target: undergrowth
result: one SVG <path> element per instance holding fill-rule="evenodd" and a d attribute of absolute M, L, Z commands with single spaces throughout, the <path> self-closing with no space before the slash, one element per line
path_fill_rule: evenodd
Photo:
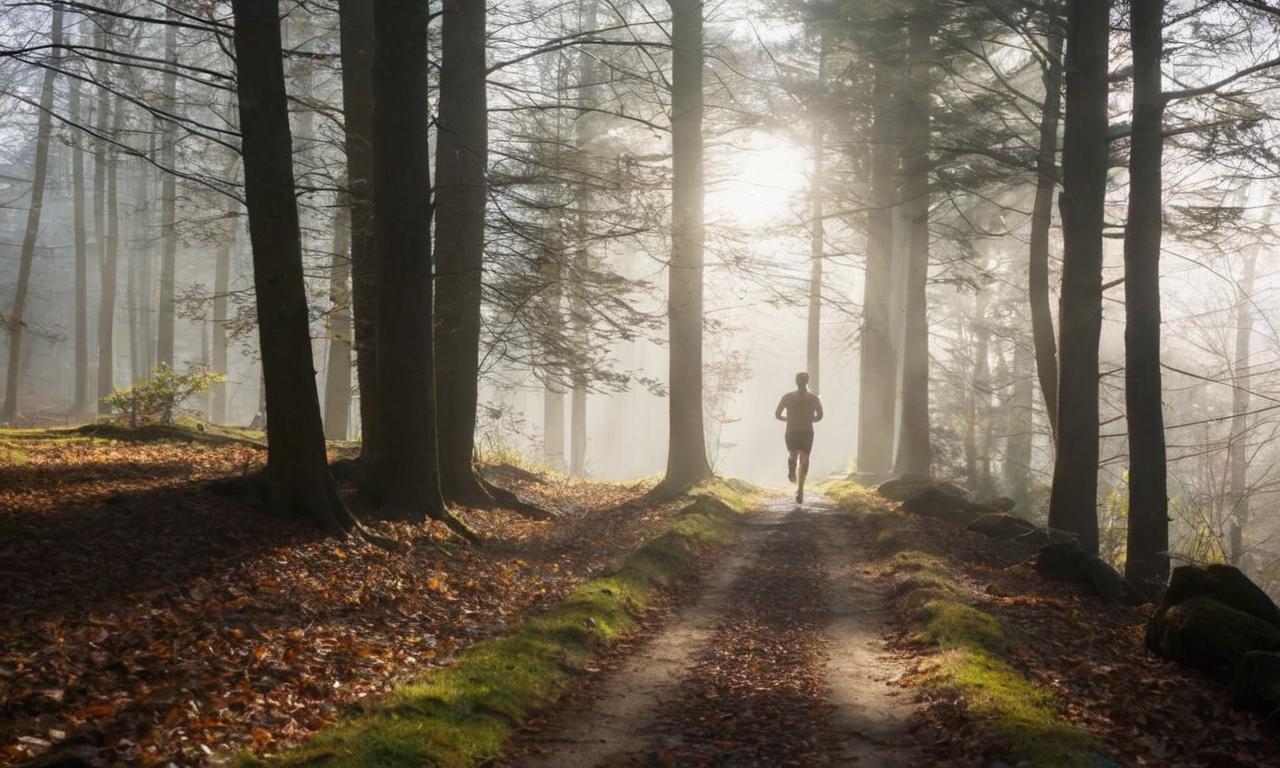
<path fill-rule="evenodd" d="M 325 730 L 290 752 L 264 759 L 241 758 L 241 766 L 275 765 L 376 766 L 473 766 L 498 757 L 510 732 L 533 713 L 555 702 L 590 665 L 635 624 L 641 611 L 655 598 L 660 588 L 691 572 L 700 550 L 728 543 L 737 518 L 752 506 L 752 488 L 736 481 L 717 480 L 695 491 L 672 529 L 635 550 L 607 574 L 587 582 L 560 603 L 523 621 L 510 634 L 480 643 L 463 652 L 453 664 L 408 683 L 389 698 L 365 706 L 364 710 Z"/>

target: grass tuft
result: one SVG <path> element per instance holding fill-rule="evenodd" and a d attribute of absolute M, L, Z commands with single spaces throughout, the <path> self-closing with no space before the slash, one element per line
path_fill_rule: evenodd
<path fill-rule="evenodd" d="M 640 612 L 662 587 L 691 572 L 698 551 L 728 542 L 738 517 L 750 509 L 755 493 L 748 485 L 717 480 L 697 490 L 672 529 L 635 550 L 607 574 L 586 583 L 559 604 L 526 619 L 509 635 L 482 642 L 461 653 L 454 663 L 406 684 L 388 699 L 368 704 L 364 710 L 330 727 L 291 751 L 264 759 L 241 757 L 240 766 L 278 765 L 285 766 L 316 765 L 350 767 L 438 766 L 445 768 L 482 764 L 499 756 L 511 730 L 539 710 L 555 702 L 589 666 L 634 625 Z"/>

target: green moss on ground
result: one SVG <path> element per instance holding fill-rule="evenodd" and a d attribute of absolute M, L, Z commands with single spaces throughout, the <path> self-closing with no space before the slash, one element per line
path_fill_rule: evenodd
<path fill-rule="evenodd" d="M 663 586 L 690 573 L 700 550 L 729 542 L 737 518 L 750 509 L 755 493 L 746 484 L 718 480 L 696 491 L 674 526 L 621 561 L 611 573 L 587 582 L 560 603 L 523 621 L 511 634 L 479 643 L 462 653 L 454 663 L 404 685 L 388 699 L 368 704 L 363 711 L 330 727 L 291 751 L 264 759 L 242 758 L 239 765 L 311 765 L 391 768 L 397 766 L 474 766 L 498 757 L 512 729 L 534 713 L 554 703 L 587 668 L 636 623 L 639 614 Z"/>
<path fill-rule="evenodd" d="M 870 491 L 846 480 L 823 487 L 823 492 L 854 513 L 867 518 L 878 544 L 890 543 L 883 566 L 894 581 L 895 603 L 906 616 L 919 639 L 940 649 L 937 665 L 921 676 L 919 684 L 935 694 L 958 700 L 975 725 L 990 737 L 994 750 L 1018 764 L 1038 768 L 1106 764 L 1098 754 L 1098 740 L 1086 731 L 1065 721 L 1061 715 L 1061 703 L 1053 692 L 1026 677 L 1009 663 L 1010 650 L 1017 642 L 1016 632 L 995 616 L 973 605 L 971 592 L 950 572 L 945 552 L 928 552 L 899 545 L 907 537 L 894 534 L 904 522 Z"/>

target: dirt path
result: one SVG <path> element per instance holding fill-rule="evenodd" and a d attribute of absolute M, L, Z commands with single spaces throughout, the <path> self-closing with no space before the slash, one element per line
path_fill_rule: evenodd
<path fill-rule="evenodd" d="M 904 667 L 882 649 L 888 620 L 884 597 L 872 586 L 851 520 L 821 500 L 800 506 L 781 502 L 766 504 L 690 605 L 614 670 L 601 677 L 591 694 L 569 705 L 541 727 L 518 736 L 512 764 L 529 767 L 588 768 L 625 765 L 820 766 L 902 766 L 921 764 L 922 756 L 913 748 L 907 724 L 914 710 L 908 696 L 894 685 Z"/>

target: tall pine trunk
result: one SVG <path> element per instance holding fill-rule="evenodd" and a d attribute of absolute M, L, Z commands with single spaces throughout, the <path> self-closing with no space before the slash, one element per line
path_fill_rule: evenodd
<path fill-rule="evenodd" d="M 19 260 L 19 270 L 11 312 L 8 318 L 9 351 L 4 405 L 0 412 L 0 423 L 12 424 L 18 418 L 23 362 L 23 338 L 25 323 L 25 311 L 38 234 L 40 229 L 48 165 L 51 119 L 57 72 L 61 64 L 61 49 L 63 33 L 63 14 L 61 6 L 54 5 L 51 24 L 52 65 L 44 71 L 37 120 L 37 135 L 27 222 Z"/>
<path fill-rule="evenodd" d="M 318 398 L 316 392 L 302 260 L 301 239 L 294 183 L 291 141 L 281 51 L 281 34 L 277 3 L 258 0 L 233 0 L 239 107 L 245 187 L 254 269 L 254 284 L 269 418 L 267 476 L 271 503 L 281 512 L 300 518 L 324 530 L 339 534 L 356 525 L 338 497 L 328 468 Z"/>
<path fill-rule="evenodd" d="M 1229 490 L 1230 516 L 1227 558 L 1232 565 L 1241 567 L 1245 560 L 1244 533 L 1250 519 L 1250 503 L 1248 485 L 1248 444 L 1251 374 L 1250 370 L 1251 340 L 1253 327 L 1252 294 L 1257 254 L 1250 250 L 1244 261 L 1243 274 L 1238 282 L 1235 315 L 1236 330 L 1232 370 L 1233 396 L 1233 412 L 1228 453 L 1230 467 Z"/>
<path fill-rule="evenodd" d="M 1128 214 L 1125 236 L 1125 394 L 1130 456 L 1129 477 L 1129 519 L 1125 576 L 1153 596 L 1163 587 L 1169 573 L 1168 546 L 1169 531 L 1160 334 L 1161 315 L 1159 266 L 1163 223 L 1162 161 L 1164 104 L 1161 67 L 1164 0 L 1131 0 L 1131 42 L 1133 53 L 1134 114 L 1131 137 Z"/>
<path fill-rule="evenodd" d="M 1045 98 L 1042 106 L 1037 163 L 1037 182 L 1031 220 L 1030 242 L 1029 299 L 1037 375 L 1052 434 L 1056 442 L 1057 431 L 1058 369 L 1057 351 L 1050 303 L 1049 266 L 1050 262 L 1049 241 L 1052 218 L 1053 196 L 1057 183 L 1057 168 L 1056 159 L 1061 106 L 1062 66 L 1062 37 L 1056 12 L 1051 12 L 1047 20 L 1048 30 L 1042 76 Z"/>
<path fill-rule="evenodd" d="M 373 9 L 370 0 L 339 0 L 344 132 L 348 198 L 350 206 L 350 230 L 351 305 L 353 316 L 353 341 L 356 358 L 362 459 L 369 459 L 365 466 L 377 464 L 372 454 L 380 442 L 378 425 L 376 344 L 377 266 L 375 226 L 372 199 L 373 63 Z"/>
<path fill-rule="evenodd" d="M 84 155 L 82 134 L 77 131 L 72 137 L 72 182 L 74 229 L 74 304 L 75 320 L 74 343 L 74 394 L 72 414 L 79 415 L 92 412 L 88 374 L 89 360 L 89 326 L 88 269 Z M 72 122 L 86 122 L 87 115 L 81 113 L 81 87 L 79 79 L 71 78 L 68 108 Z"/>
<path fill-rule="evenodd" d="M 175 362 L 175 332 L 176 328 L 175 295 L 177 243 L 176 220 L 176 177 L 173 171 L 176 161 L 177 124 L 170 116 L 163 121 L 160 162 L 163 167 L 161 226 L 162 242 L 157 339 L 157 364 L 173 369 Z M 165 27 L 164 57 L 166 62 L 162 83 L 162 108 L 171 115 L 176 111 L 176 26 L 168 23 Z M 168 5 L 166 12 L 167 20 L 174 21 L 174 10 Z"/>
<path fill-rule="evenodd" d="M 118 277 L 119 236 L 118 153 L 114 147 L 106 147 L 106 232 L 104 254 L 101 271 L 102 280 L 98 324 L 98 380 L 97 384 L 99 403 L 114 391 L 114 347 L 115 313 Z M 118 136 L 121 128 L 123 111 L 120 104 L 116 106 L 111 135 Z"/>
<path fill-rule="evenodd" d="M 438 411 L 440 479 L 446 499 L 487 507 L 492 501 L 480 483 L 473 466 L 478 393 L 487 170 L 486 3 L 472 0 L 445 0 L 442 14 L 440 84 L 436 155 L 435 226 L 436 288 L 435 294 L 436 394 L 442 406 Z"/>
<path fill-rule="evenodd" d="M 809 106 L 812 165 L 810 184 L 810 276 L 808 299 L 806 350 L 806 369 L 810 376 L 810 389 L 816 394 L 820 392 L 821 338 L 821 319 L 824 257 L 824 211 L 825 111 L 823 100 L 826 96 L 824 88 L 827 46 L 827 33 L 820 34 L 816 91 Z"/>
<path fill-rule="evenodd" d="M 1065 73 L 1066 85 L 1063 154 L 1063 190 L 1059 200 L 1064 236 L 1063 273 L 1059 317 L 1060 349 L 1058 419 L 1058 438 L 1049 513 L 1049 526 L 1076 534 L 1082 547 L 1089 552 L 1097 552 L 1097 477 L 1099 450 L 1099 344 L 1102 314 L 1103 225 L 1108 159 L 1108 68 L 1110 0 L 1071 0 L 1069 7 Z"/>
<path fill-rule="evenodd" d="M 891 472 L 896 429 L 897 376 L 898 363 L 890 308 L 893 291 L 895 209 L 899 197 L 897 187 L 899 112 L 894 96 L 900 86 L 901 66 L 894 58 L 900 55 L 902 31 L 898 29 L 886 35 L 877 48 L 881 55 L 873 62 L 874 76 L 871 104 L 873 114 L 869 193 L 871 206 L 867 214 L 867 236 L 859 380 L 859 424 L 857 454 L 857 470 L 868 482 L 886 478 Z"/>
<path fill-rule="evenodd" d="M 917 13 L 908 22 L 908 66 L 907 95 L 904 106 L 905 142 L 903 154 L 904 196 L 909 230 L 906 281 L 906 331 L 903 348 L 901 420 L 895 470 L 900 475 L 930 475 L 932 462 L 929 410 L 929 332 L 927 314 L 927 288 L 930 253 L 929 232 L 930 120 L 931 76 L 929 60 L 931 55 L 932 19 Z"/>
<path fill-rule="evenodd" d="M 662 486 L 668 492 L 684 491 L 713 476 L 706 455 L 702 407 L 704 210 L 703 145 L 702 129 L 704 105 L 703 86 L 704 65 L 702 0 L 670 0 L 673 53 L 672 82 L 672 255 L 669 267 L 669 438 L 668 463 Z"/>
<path fill-rule="evenodd" d="M 324 417 L 326 437 L 332 440 L 346 440 L 349 434 L 351 402 L 352 342 L 351 292 L 350 283 L 350 208 L 348 196 L 344 194 L 340 196 L 333 220 L 332 257 L 329 288 L 330 308 L 328 319 L 328 345 L 325 382 Z"/>
<path fill-rule="evenodd" d="M 229 373 L 228 366 L 228 340 L 229 300 L 231 265 L 239 228 L 240 203 L 232 197 L 227 197 L 222 230 L 218 240 L 215 262 L 212 332 L 212 370 L 225 376 Z M 211 421 L 217 424 L 226 424 L 228 415 L 227 386 L 225 380 L 213 384 L 211 388 Z M 226 175 L 230 181 L 237 166 L 237 157 L 227 159 Z"/>
<path fill-rule="evenodd" d="M 380 442 L 370 480 L 374 497 L 392 517 L 443 516 L 444 508 L 438 469 L 433 366 L 431 230 L 427 224 L 432 209 L 428 133 L 429 122 L 427 32 L 429 11 L 425 0 L 375 0 L 374 4 L 373 127 L 373 194 L 378 258 L 376 332 L 378 342 L 377 399 Z"/>
<path fill-rule="evenodd" d="M 1015 342 L 1013 355 L 1012 394 L 1008 415 L 1006 431 L 1008 435 L 1004 463 L 1004 477 L 1009 496 L 1016 502 L 1018 509 L 1027 509 L 1030 501 L 1030 471 L 1033 454 L 1034 409 L 1033 404 L 1034 389 L 1032 377 L 1034 362 L 1033 352 L 1023 344 Z"/>

